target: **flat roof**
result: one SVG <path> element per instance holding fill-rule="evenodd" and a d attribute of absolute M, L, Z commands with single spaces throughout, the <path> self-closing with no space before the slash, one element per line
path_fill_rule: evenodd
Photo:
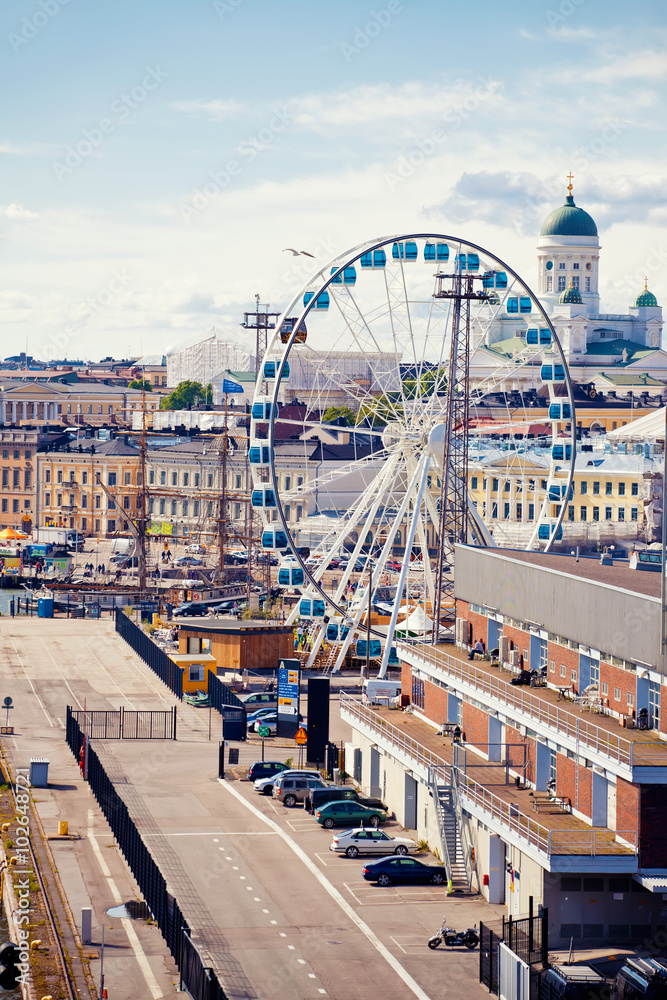
<path fill-rule="evenodd" d="M 205 623 L 197 622 L 179 622 L 180 628 L 190 631 L 219 632 L 239 632 L 258 630 L 278 632 L 293 632 L 293 627 L 288 625 L 271 623 L 263 620 L 239 620 L 227 617 L 205 619 Z"/>
<path fill-rule="evenodd" d="M 490 547 L 484 551 L 490 555 L 539 566 L 575 577 L 659 599 L 661 592 L 661 576 L 660 572 L 641 570 L 631 570 L 627 563 L 610 565 L 601 564 L 598 557 L 592 558 L 580 556 L 579 560 L 570 554 L 550 553 Z"/>

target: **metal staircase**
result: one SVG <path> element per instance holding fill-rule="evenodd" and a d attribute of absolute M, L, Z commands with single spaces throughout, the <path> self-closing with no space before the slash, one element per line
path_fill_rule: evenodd
<path fill-rule="evenodd" d="M 463 829 L 463 823 L 453 769 L 430 768 L 429 773 L 429 785 L 434 802 L 440 838 L 441 856 L 447 870 L 453 891 L 460 890 L 472 891 L 472 879 L 476 872 L 472 859 L 473 853 Z"/>

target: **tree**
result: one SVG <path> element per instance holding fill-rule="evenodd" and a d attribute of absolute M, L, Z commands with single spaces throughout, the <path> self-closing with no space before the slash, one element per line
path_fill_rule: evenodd
<path fill-rule="evenodd" d="M 407 376 L 403 381 L 403 392 L 406 399 L 425 398 L 429 398 L 435 391 L 437 395 L 446 395 L 447 382 L 446 371 L 443 367 L 439 369 L 429 369 L 425 371 L 417 378 L 413 375 Z"/>
<path fill-rule="evenodd" d="M 145 379 L 134 379 L 129 382 L 129 388 L 140 390 L 143 390 L 147 392 L 152 392 L 153 388 L 151 384 L 148 380 L 144 378 Z"/>
<path fill-rule="evenodd" d="M 399 395 L 395 393 L 391 393 L 366 401 L 361 405 L 357 418 L 357 425 L 377 427 L 384 427 L 388 422 L 402 419 L 403 411 Z"/>
<path fill-rule="evenodd" d="M 211 383 L 204 388 L 199 382 L 188 380 L 181 382 L 168 396 L 161 398 L 160 409 L 169 410 L 190 409 L 199 405 L 205 405 L 212 397 L 212 388 Z"/>
<path fill-rule="evenodd" d="M 336 424 L 340 426 L 353 426 L 356 422 L 356 415 L 350 407 L 346 406 L 330 406 L 324 412 L 322 418 L 324 424 Z"/>

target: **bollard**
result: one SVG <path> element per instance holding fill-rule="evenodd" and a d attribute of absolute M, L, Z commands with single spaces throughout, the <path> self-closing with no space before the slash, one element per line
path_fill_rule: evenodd
<path fill-rule="evenodd" d="M 59 821 L 58 826 L 58 836 L 68 836 L 68 821 Z"/>
<path fill-rule="evenodd" d="M 92 944 L 92 907 L 81 907 L 81 939 L 83 944 Z"/>

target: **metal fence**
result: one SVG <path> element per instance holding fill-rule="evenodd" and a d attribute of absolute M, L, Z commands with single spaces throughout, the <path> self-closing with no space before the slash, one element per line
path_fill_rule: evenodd
<path fill-rule="evenodd" d="M 540 915 L 516 919 L 504 918 L 501 926 L 494 930 L 484 923 L 480 924 L 479 981 L 492 993 L 499 995 L 499 949 L 501 943 L 505 944 L 508 948 L 530 967 L 530 999 L 535 1000 L 539 997 L 540 970 L 534 966 L 548 967 L 548 908 L 544 908 Z"/>
<path fill-rule="evenodd" d="M 216 709 L 221 713 L 224 706 L 243 709 L 245 710 L 246 706 L 227 685 L 224 684 L 212 671 L 208 671 L 208 695 L 212 705 Z"/>
<path fill-rule="evenodd" d="M 86 757 L 86 778 L 95 797 L 134 876 L 148 906 L 180 971 L 181 987 L 185 986 L 195 1000 L 229 1000 L 213 970 L 206 966 L 198 950 L 191 940 L 191 931 L 176 900 L 167 890 L 166 882 L 155 861 L 145 845 L 125 803 L 118 794 L 93 748 L 88 743 Z M 77 761 L 84 741 L 83 733 L 74 714 L 68 710 L 66 728 L 66 740 Z"/>
<path fill-rule="evenodd" d="M 71 714 L 90 739 L 176 739 L 177 713 L 176 706 L 170 709 L 161 711 L 141 710 L 128 710 L 121 706 L 120 710 L 75 710 L 68 706 L 67 713 Z"/>
<path fill-rule="evenodd" d="M 115 610 L 115 630 L 172 691 L 178 698 L 182 700 L 183 690 L 183 670 L 136 625 L 119 609 Z"/>

